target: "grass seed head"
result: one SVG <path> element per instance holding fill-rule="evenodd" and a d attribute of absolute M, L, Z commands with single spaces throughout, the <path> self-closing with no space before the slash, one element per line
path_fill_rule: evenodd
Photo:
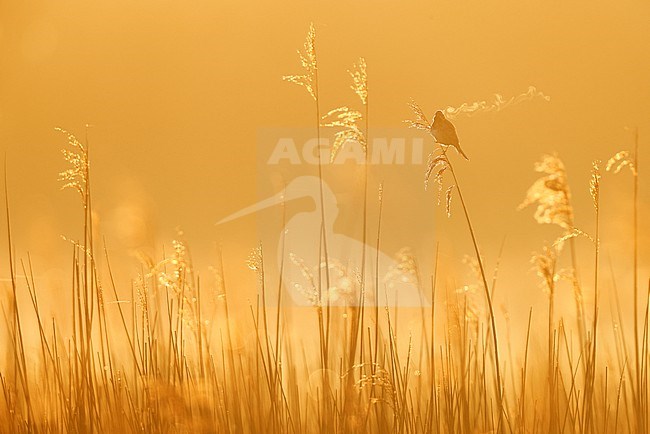
<path fill-rule="evenodd" d="M 298 53 L 304 73 L 300 75 L 293 75 L 283 76 L 283 80 L 296 84 L 303 87 L 307 90 L 314 100 L 318 99 L 316 80 L 317 74 L 317 61 L 315 45 L 316 34 L 313 23 L 311 23 L 304 46 L 304 53 L 298 51 Z"/>
<path fill-rule="evenodd" d="M 629 151 L 619 151 L 607 161 L 606 167 L 606 171 L 615 173 L 616 174 L 620 172 L 623 168 L 628 167 L 634 176 L 638 175 L 633 160 L 630 156 Z"/>
<path fill-rule="evenodd" d="M 519 210 L 533 204 L 537 205 L 534 217 L 539 224 L 555 224 L 566 230 L 571 230 L 573 226 L 573 209 L 571 203 L 571 195 L 564 165 L 557 155 L 552 155 L 548 154 L 543 156 L 541 160 L 535 164 L 535 171 L 545 174 L 536 180 L 528 190 L 524 200 L 519 206 Z"/>
<path fill-rule="evenodd" d="M 356 142 L 360 144 L 364 153 L 367 152 L 366 138 L 358 126 L 358 121 L 363 117 L 359 111 L 352 110 L 345 106 L 331 110 L 322 117 L 323 122 L 322 126 L 335 128 L 339 129 L 335 133 L 329 160 L 333 162 L 341 148 L 348 142 Z"/>
<path fill-rule="evenodd" d="M 600 186 L 601 175 L 600 170 L 600 160 L 595 160 L 592 164 L 592 168 L 590 184 L 590 194 L 592 198 L 594 207 L 597 212 L 599 210 Z"/>
<path fill-rule="evenodd" d="M 365 59 L 361 57 L 358 62 L 359 63 L 354 64 L 352 71 L 348 71 L 352 78 L 353 82 L 351 88 L 357 95 L 360 99 L 363 105 L 367 105 L 368 94 L 367 81 L 366 63 Z"/>
<path fill-rule="evenodd" d="M 68 141 L 68 145 L 73 149 L 70 150 L 66 149 L 62 149 L 62 153 L 66 162 L 70 164 L 71 167 L 59 173 L 59 181 L 63 182 L 61 189 L 71 188 L 77 191 L 83 199 L 85 196 L 85 190 L 87 182 L 87 178 L 89 169 L 89 162 L 87 148 L 71 133 L 60 128 L 55 128 L 55 130 L 60 132 L 66 136 Z"/>

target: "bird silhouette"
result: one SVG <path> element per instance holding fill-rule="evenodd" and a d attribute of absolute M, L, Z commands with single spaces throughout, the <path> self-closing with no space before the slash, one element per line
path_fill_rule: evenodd
<path fill-rule="evenodd" d="M 319 250 L 318 234 L 321 230 L 325 230 L 328 243 L 328 256 L 331 269 L 334 263 L 346 264 L 334 273 L 330 288 L 323 289 L 329 294 L 339 294 L 338 300 L 329 295 L 330 301 L 333 305 L 349 305 L 359 302 L 359 289 L 354 272 L 339 276 L 338 271 L 347 271 L 360 270 L 360 260 L 363 255 L 363 243 L 356 239 L 335 231 L 334 226 L 339 210 L 336 196 L 328 185 L 317 177 L 309 176 L 300 176 L 293 179 L 282 192 L 243 209 L 219 221 L 217 226 L 270 207 L 301 198 L 311 198 L 315 206 L 313 210 L 300 212 L 289 218 L 281 232 L 284 236 L 284 243 L 278 243 L 277 258 L 278 270 L 283 270 L 282 281 L 296 305 L 310 305 L 311 302 L 299 288 L 309 288 L 313 283 L 306 278 L 304 268 L 296 265 L 286 257 L 288 252 L 306 266 L 310 273 L 321 275 L 313 269 L 323 268 L 325 262 Z M 418 284 L 402 277 L 408 277 L 408 273 L 401 273 L 398 262 L 384 252 L 370 245 L 365 245 L 366 263 L 364 305 L 418 307 L 429 303 L 421 293 Z M 324 208 L 328 219 L 324 228 L 321 219 L 321 203 Z M 376 276 L 385 276 L 376 291 Z M 322 203 L 319 199 L 321 187 L 323 198 Z M 380 298 L 375 300 L 375 294 Z"/>
<path fill-rule="evenodd" d="M 454 126 L 444 115 L 442 111 L 439 110 L 435 112 L 433 122 L 431 126 L 430 131 L 437 143 L 447 146 L 451 146 L 455 148 L 457 152 L 467 160 L 470 160 L 460 147 L 458 136 Z"/>

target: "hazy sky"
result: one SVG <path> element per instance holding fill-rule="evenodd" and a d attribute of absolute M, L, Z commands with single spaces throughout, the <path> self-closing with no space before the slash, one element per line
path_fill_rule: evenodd
<path fill-rule="evenodd" d="M 538 228 L 531 218 L 532 210 L 516 211 L 534 177 L 533 164 L 543 153 L 557 151 L 566 163 L 575 199 L 578 226 L 593 230 L 588 183 L 591 162 L 632 147 L 632 134 L 624 128 L 638 126 L 640 132 L 643 211 L 647 217 L 650 193 L 648 185 L 650 117 L 650 3 L 642 1 L 594 2 L 514 1 L 293 1 L 4 1 L 0 2 L 0 149 L 7 157 L 8 177 L 18 252 L 32 251 L 43 264 L 53 261 L 51 251 L 70 253 L 60 234 L 77 235 L 80 214 L 77 199 L 71 191 L 60 192 L 55 178 L 64 165 L 59 151 L 66 142 L 53 128 L 59 126 L 84 136 L 84 124 L 93 124 L 89 131 L 96 207 L 102 228 L 115 252 L 146 245 L 168 243 L 178 225 L 206 263 L 215 241 L 223 244 L 232 273 L 243 273 L 245 256 L 257 239 L 254 218 L 240 220 L 223 229 L 213 222 L 257 200 L 256 179 L 258 133 L 261 128 L 313 126 L 312 102 L 304 90 L 280 80 L 282 75 L 300 73 L 296 50 L 301 48 L 310 22 L 317 28 L 323 110 L 355 102 L 346 71 L 360 55 L 368 61 L 371 128 L 399 127 L 410 114 L 406 104 L 412 96 L 431 114 L 437 108 L 490 98 L 497 92 L 507 97 L 519 94 L 532 84 L 551 97 L 551 102 L 531 101 L 497 113 L 459 119 L 456 125 L 471 162 L 458 162 L 458 171 L 488 263 L 493 266 L 503 236 L 507 236 L 503 278 L 527 275 L 529 253 L 559 234 L 557 227 Z M 396 200 L 422 188 L 420 172 L 418 184 L 386 185 L 387 232 L 400 230 L 405 240 L 427 241 L 415 249 L 432 253 L 435 239 L 446 240 L 446 251 L 453 261 L 472 251 L 459 208 L 449 222 L 439 212 L 435 227 L 420 227 L 434 213 L 434 195 L 403 209 Z M 629 218 L 629 174 L 608 177 L 604 188 L 604 240 L 628 235 L 619 223 Z M 610 248 L 623 267 L 629 245 L 614 242 Z M 642 235 L 647 242 L 649 233 L 642 224 Z"/>

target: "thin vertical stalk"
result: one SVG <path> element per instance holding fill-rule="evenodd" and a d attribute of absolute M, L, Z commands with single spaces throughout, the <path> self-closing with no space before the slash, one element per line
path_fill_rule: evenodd
<path fill-rule="evenodd" d="M 633 189 L 633 306 L 634 312 L 633 316 L 634 324 L 634 341 L 635 353 L 636 383 L 637 395 L 635 399 L 637 419 L 637 427 L 641 432 L 645 432 L 645 427 L 644 420 L 642 416 L 641 396 L 642 380 L 640 373 L 640 369 L 639 330 L 638 307 L 638 169 L 638 127 L 634 135 L 634 152 Z"/>
<path fill-rule="evenodd" d="M 503 401 L 502 380 L 500 368 L 498 341 L 496 323 L 492 299 L 489 289 L 483 262 L 479 249 L 476 237 L 466 204 L 464 200 L 460 186 L 451 161 L 447 158 L 447 163 L 453 177 L 461 204 L 465 217 L 479 266 L 480 273 L 489 310 L 495 358 L 495 364 L 496 384 L 498 403 L 498 411 L 499 413 L 497 427 L 497 433 L 502 429 L 503 411 Z M 446 158 L 446 151 L 443 151 Z"/>

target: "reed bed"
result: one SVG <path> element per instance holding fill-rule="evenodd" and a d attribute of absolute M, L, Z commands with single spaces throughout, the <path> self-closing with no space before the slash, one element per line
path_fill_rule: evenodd
<path fill-rule="evenodd" d="M 228 277 L 220 257 L 212 267 L 214 284 L 207 290 L 193 264 L 182 233 L 158 259 L 147 258 L 130 288 L 117 288 L 104 242 L 97 239 L 93 227 L 90 144 L 61 129 L 68 143 L 63 156 L 70 167 L 60 174 L 64 186 L 78 193 L 83 224 L 81 239 L 71 241 L 69 286 L 59 298 L 72 325 L 63 328 L 57 318 L 46 317 L 39 301 L 48 289 L 38 286 L 30 257 L 18 258 L 13 251 L 10 189 L 5 180 L 9 290 L 2 305 L 6 332 L 5 359 L 0 368 L 0 433 L 345 433 L 356 432 L 435 433 L 644 433 L 648 431 L 650 283 L 639 278 L 638 245 L 638 137 L 633 154 L 622 150 L 605 163 L 605 172 L 618 173 L 629 168 L 633 179 L 633 286 L 616 288 L 617 298 L 634 301 L 633 329 L 627 330 L 619 307 L 616 320 L 608 324 L 601 312 L 609 307 L 598 294 L 603 270 L 600 247 L 600 208 L 618 204 L 601 203 L 600 189 L 609 177 L 595 160 L 591 180 L 582 183 L 593 199 L 593 234 L 575 227 L 572 199 L 565 167 L 557 155 L 545 155 L 535 167 L 541 177 L 529 188 L 521 207 L 535 206 L 535 221 L 559 227 L 558 239 L 540 248 L 530 261 L 548 298 L 548 307 L 535 311 L 527 306 L 528 322 L 517 326 L 526 338 L 514 342 L 492 302 L 498 275 L 488 270 L 455 164 L 473 164 L 459 158 L 450 145 L 436 141 L 425 176 L 427 184 L 437 185 L 451 219 L 452 198 L 456 196 L 473 250 L 468 260 L 476 272 L 478 291 L 487 308 L 485 313 L 475 309 L 467 297 L 449 289 L 438 265 L 438 246 L 433 274 L 420 280 L 420 290 L 434 305 L 419 309 L 418 330 L 405 333 L 398 309 L 365 304 L 365 292 L 380 298 L 380 276 L 374 275 L 374 286 L 364 283 L 371 268 L 363 251 L 358 303 L 345 307 L 331 304 L 327 295 L 330 267 L 325 232 L 313 235 L 325 265 L 315 278 L 316 301 L 309 311 L 309 341 L 301 340 L 293 330 L 306 327 L 291 317 L 285 304 L 269 305 L 268 297 L 283 300 L 282 264 L 279 281 L 268 278 L 264 246 L 255 247 L 247 264 L 257 276 L 257 297 L 244 317 L 233 317 Z M 350 72 L 359 110 L 343 106 L 321 116 L 315 30 L 312 25 L 301 60 L 305 73 L 284 78 L 305 88 L 315 104 L 315 133 L 320 137 L 322 128 L 335 128 L 335 152 L 349 141 L 359 141 L 367 159 L 370 142 L 368 72 L 364 58 Z M 383 193 L 369 190 L 368 175 L 363 173 L 363 243 L 381 250 Z M 540 95 L 534 91 L 510 100 L 497 99 L 496 103 L 468 104 L 444 112 L 451 119 L 460 114 L 496 110 Z M 593 286 L 585 287 L 577 273 L 577 242 L 591 245 Z M 557 287 L 567 284 L 573 289 L 575 315 L 559 315 L 556 308 Z M 430 134 L 433 125 L 414 101 L 412 126 Z M 37 333 L 37 352 L 27 349 L 26 330 Z M 533 317 L 545 318 L 545 330 L 532 330 Z M 406 266 L 417 275 L 417 264 L 404 252 Z M 368 213 L 368 201 L 377 201 L 379 215 Z M 614 364 L 602 336 L 615 348 Z M 28 303 L 18 304 L 19 293 L 28 294 Z M 251 339 L 242 339 L 242 330 L 249 330 Z M 377 230 L 369 233 L 371 217 Z M 321 212 L 321 227 L 329 216 Z M 544 346 L 533 348 L 536 337 Z M 587 291 L 593 303 L 584 302 Z"/>

